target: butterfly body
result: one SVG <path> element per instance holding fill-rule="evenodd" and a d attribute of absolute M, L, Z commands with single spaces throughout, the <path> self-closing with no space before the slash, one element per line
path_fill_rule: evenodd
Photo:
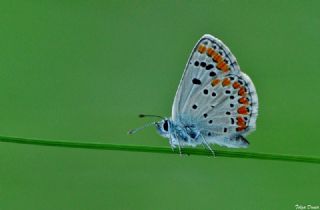
<path fill-rule="evenodd" d="M 201 142 L 200 135 L 201 135 L 200 131 L 196 126 L 195 124 L 191 123 L 180 122 L 176 122 L 171 119 L 166 119 L 156 123 L 157 128 L 160 135 L 162 135 L 162 136 L 170 139 L 170 143 L 173 148 L 180 145 L 195 146 L 202 143 Z"/>
<path fill-rule="evenodd" d="M 238 136 L 236 135 L 232 136 L 221 135 L 213 133 L 211 134 L 212 138 L 206 142 L 204 138 L 201 137 L 205 135 L 202 131 L 200 127 L 199 129 L 195 123 L 191 123 L 192 119 L 190 119 L 189 123 L 184 123 L 187 121 L 179 122 L 175 122 L 171 119 L 166 119 L 156 123 L 156 126 L 159 133 L 162 136 L 169 139 L 169 142 L 172 148 L 188 146 L 196 147 L 198 145 L 205 145 L 206 143 L 217 144 L 223 146 L 234 148 L 247 147 L 249 143 L 243 136 Z"/>
<path fill-rule="evenodd" d="M 171 147 L 195 146 L 202 144 L 210 148 L 208 144 L 217 144 L 221 146 L 236 148 L 246 147 L 250 144 L 244 137 L 255 129 L 258 112 L 258 97 L 254 85 L 249 76 L 241 71 L 237 61 L 229 49 L 222 41 L 211 35 L 204 35 L 196 44 L 191 54 L 186 66 L 174 99 L 171 118 L 166 118 L 155 124 L 160 135 L 169 139 Z"/>

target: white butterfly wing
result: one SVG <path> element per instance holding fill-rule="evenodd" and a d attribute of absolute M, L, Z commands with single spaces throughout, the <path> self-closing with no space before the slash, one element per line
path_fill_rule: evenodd
<path fill-rule="evenodd" d="M 187 64 L 178 88 L 174 101 L 172 111 L 172 119 L 176 122 L 184 124 L 195 124 L 202 134 L 209 142 L 232 147 L 242 147 L 246 140 L 239 140 L 240 136 L 254 130 L 258 107 L 258 101 L 256 92 L 253 84 L 249 77 L 240 71 L 240 68 L 235 58 L 227 46 L 223 44 L 220 40 L 210 35 L 204 35 L 197 43 L 192 52 Z"/>
<path fill-rule="evenodd" d="M 173 105 L 172 112 L 172 119 L 175 120 L 177 119 L 179 115 L 188 113 L 187 103 L 190 98 L 195 92 L 199 92 L 203 85 L 209 83 L 214 78 L 224 73 L 222 72 L 224 71 L 216 69 L 217 63 L 213 58 L 215 55 L 218 60 L 220 53 L 225 55 L 219 57 L 225 57 L 225 58 L 231 72 L 235 74 L 239 74 L 240 69 L 234 56 L 230 52 L 230 51 L 220 40 L 216 38 L 211 35 L 206 34 L 198 41 L 193 50 L 190 56 L 181 80 L 178 88 L 176 94 Z M 196 84 L 193 84 L 199 81 L 202 83 L 200 85 Z M 207 50 L 212 49 L 214 54 L 209 50 L 209 56 Z"/>

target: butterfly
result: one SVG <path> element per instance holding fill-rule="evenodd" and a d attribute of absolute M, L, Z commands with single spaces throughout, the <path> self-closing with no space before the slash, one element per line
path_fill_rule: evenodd
<path fill-rule="evenodd" d="M 215 144 L 232 148 L 247 148 L 250 142 L 244 137 L 256 129 L 256 121 L 258 113 L 258 99 L 255 87 L 249 76 L 242 72 L 235 57 L 224 43 L 212 35 L 206 34 L 197 42 L 188 60 L 174 99 L 171 118 L 166 118 L 155 115 L 140 115 L 140 117 L 145 117 L 149 116 L 162 118 L 161 121 L 151 123 L 139 128 L 129 131 L 131 134 L 150 125 L 155 125 L 160 135 L 168 139 L 172 149 L 178 147 L 181 155 L 181 148 L 187 146 L 193 146 L 202 145 L 207 148 L 214 154 L 210 144 Z"/>

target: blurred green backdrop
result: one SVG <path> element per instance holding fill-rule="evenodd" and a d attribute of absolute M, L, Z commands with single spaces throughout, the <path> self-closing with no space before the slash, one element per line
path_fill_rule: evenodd
<path fill-rule="evenodd" d="M 197 40 L 205 33 L 209 33 L 223 40 L 231 49 L 237 58 L 243 71 L 250 75 L 257 88 L 260 104 L 257 131 L 248 137 L 252 145 L 246 151 L 319 156 L 320 136 L 318 130 L 319 107 L 320 103 L 319 88 L 320 1 L 212 1 L 84 1 L 44 1 L 2 0 L 0 6 L 0 135 L 46 139 L 139 145 L 168 146 L 168 142 L 156 134 L 155 129 L 148 129 L 133 136 L 127 136 L 127 130 L 144 124 L 147 120 L 137 118 L 138 113 L 149 113 L 170 116 L 173 98 L 189 54 Z M 26 209 L 31 210 L 144 209 L 296 209 L 295 204 L 319 206 L 320 166 L 313 164 L 203 157 L 120 152 L 57 148 L 0 143 L 0 210 Z"/>

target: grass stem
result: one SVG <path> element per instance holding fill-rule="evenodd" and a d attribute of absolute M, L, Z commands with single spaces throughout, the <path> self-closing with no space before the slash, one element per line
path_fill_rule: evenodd
<path fill-rule="evenodd" d="M 127 151 L 134 152 L 147 152 L 151 153 L 174 154 L 179 154 L 178 150 L 172 152 L 171 148 L 165 147 L 142 146 L 140 145 L 124 145 L 110 144 L 96 143 L 80 142 L 60 141 L 33 139 L 22 138 L 14 137 L 0 136 L 0 142 L 14 143 L 21 144 L 37 145 L 42 146 L 50 146 L 72 148 L 92 149 L 101 150 Z M 313 157 L 293 155 L 260 153 L 248 152 L 231 151 L 215 150 L 215 156 L 218 157 L 241 158 L 254 159 L 275 160 L 296 162 L 300 162 L 320 164 L 320 157 Z M 187 148 L 182 149 L 183 154 L 192 155 L 208 156 L 212 156 L 211 152 L 203 149 Z"/>

